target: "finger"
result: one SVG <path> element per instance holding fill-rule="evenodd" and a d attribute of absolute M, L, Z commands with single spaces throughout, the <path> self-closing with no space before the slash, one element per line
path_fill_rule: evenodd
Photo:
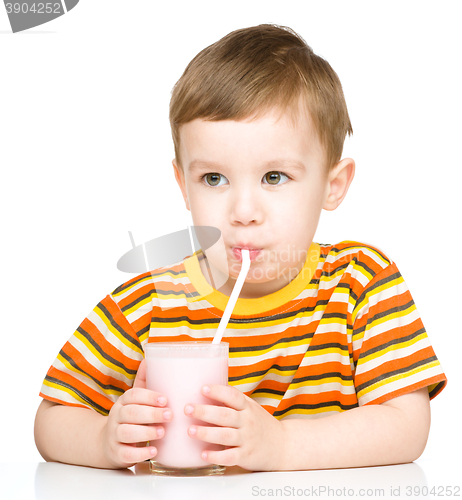
<path fill-rule="evenodd" d="M 145 359 L 143 359 L 140 364 L 138 370 L 137 375 L 136 375 L 133 387 L 147 388 L 146 387 L 146 364 Z"/>
<path fill-rule="evenodd" d="M 167 398 L 163 395 L 157 392 L 138 387 L 139 388 L 133 388 L 125 392 L 119 399 L 120 404 L 125 405 L 135 404 L 142 405 L 155 406 L 159 406 L 164 407 L 167 403 Z"/>
<path fill-rule="evenodd" d="M 238 410 L 242 410 L 246 408 L 247 404 L 247 397 L 242 392 L 235 388 L 231 386 L 217 385 L 206 385 L 202 387 L 202 394 L 207 397 L 211 399 L 215 400 L 231 408 Z"/>
<path fill-rule="evenodd" d="M 149 424 L 167 422 L 172 419 L 172 411 L 168 408 L 163 408 L 132 404 L 134 405 L 125 405 L 120 409 L 117 420 L 121 424 Z"/>
<path fill-rule="evenodd" d="M 190 437 L 204 441 L 208 443 L 226 446 L 239 446 L 242 444 L 240 434 L 237 429 L 225 427 L 213 427 L 192 425 L 188 429 L 188 433 Z"/>
<path fill-rule="evenodd" d="M 232 427 L 236 428 L 240 426 L 240 415 L 236 410 L 222 406 L 187 404 L 184 409 L 184 413 L 188 416 L 193 417 L 204 422 L 224 427 Z"/>
<path fill-rule="evenodd" d="M 129 466 L 151 459 L 157 455 L 157 450 L 154 446 L 144 447 L 137 447 L 129 445 L 122 445 L 118 447 L 116 454 L 117 458 L 120 462 Z"/>
<path fill-rule="evenodd" d="M 162 438 L 165 432 L 162 426 L 131 425 L 131 424 L 121 424 L 116 431 L 116 438 L 119 443 L 132 444 L 143 442 L 153 441 Z"/>
<path fill-rule="evenodd" d="M 202 460 L 209 463 L 217 464 L 225 466 L 233 466 L 238 464 L 238 452 L 239 448 L 230 448 L 220 451 L 215 451 L 205 450 L 201 455 Z"/>

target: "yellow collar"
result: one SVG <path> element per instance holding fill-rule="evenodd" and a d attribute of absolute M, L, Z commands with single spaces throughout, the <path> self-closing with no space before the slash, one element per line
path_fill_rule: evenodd
<path fill-rule="evenodd" d="M 277 308 L 288 302 L 296 297 L 304 290 L 311 280 L 319 262 L 320 246 L 316 243 L 312 243 L 308 251 L 306 260 L 304 266 L 298 275 L 287 285 L 281 289 L 273 293 L 266 296 L 252 299 L 239 298 L 233 311 L 234 315 L 254 315 Z M 184 261 L 185 268 L 189 278 L 193 286 L 200 296 L 196 297 L 193 301 L 206 300 L 220 310 L 224 311 L 229 297 L 210 286 L 203 275 L 198 261 L 204 257 L 201 249 Z"/>

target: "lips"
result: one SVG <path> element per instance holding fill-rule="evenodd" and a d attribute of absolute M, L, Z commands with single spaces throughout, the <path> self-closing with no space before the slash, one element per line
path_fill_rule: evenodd
<path fill-rule="evenodd" d="M 251 261 L 255 261 L 260 253 L 261 253 L 262 249 L 260 249 L 248 246 L 234 246 L 236 247 L 232 247 L 232 252 L 234 256 L 237 260 L 242 261 L 242 250 L 245 249 L 249 250 L 250 258 Z"/>

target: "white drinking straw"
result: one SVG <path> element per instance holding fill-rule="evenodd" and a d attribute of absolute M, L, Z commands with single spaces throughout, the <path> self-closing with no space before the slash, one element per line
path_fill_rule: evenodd
<path fill-rule="evenodd" d="M 221 342 L 224 331 L 225 331 L 231 315 L 234 308 L 248 272 L 250 268 L 250 255 L 249 250 L 243 248 L 241 252 L 242 258 L 242 266 L 240 272 L 229 299 L 215 335 L 212 344 L 218 344 Z"/>

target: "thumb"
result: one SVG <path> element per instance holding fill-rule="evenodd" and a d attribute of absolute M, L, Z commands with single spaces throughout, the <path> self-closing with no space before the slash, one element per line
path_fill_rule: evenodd
<path fill-rule="evenodd" d="M 146 364 L 145 359 L 143 359 L 140 364 L 138 370 L 137 375 L 136 375 L 133 387 L 140 388 L 146 388 Z"/>

